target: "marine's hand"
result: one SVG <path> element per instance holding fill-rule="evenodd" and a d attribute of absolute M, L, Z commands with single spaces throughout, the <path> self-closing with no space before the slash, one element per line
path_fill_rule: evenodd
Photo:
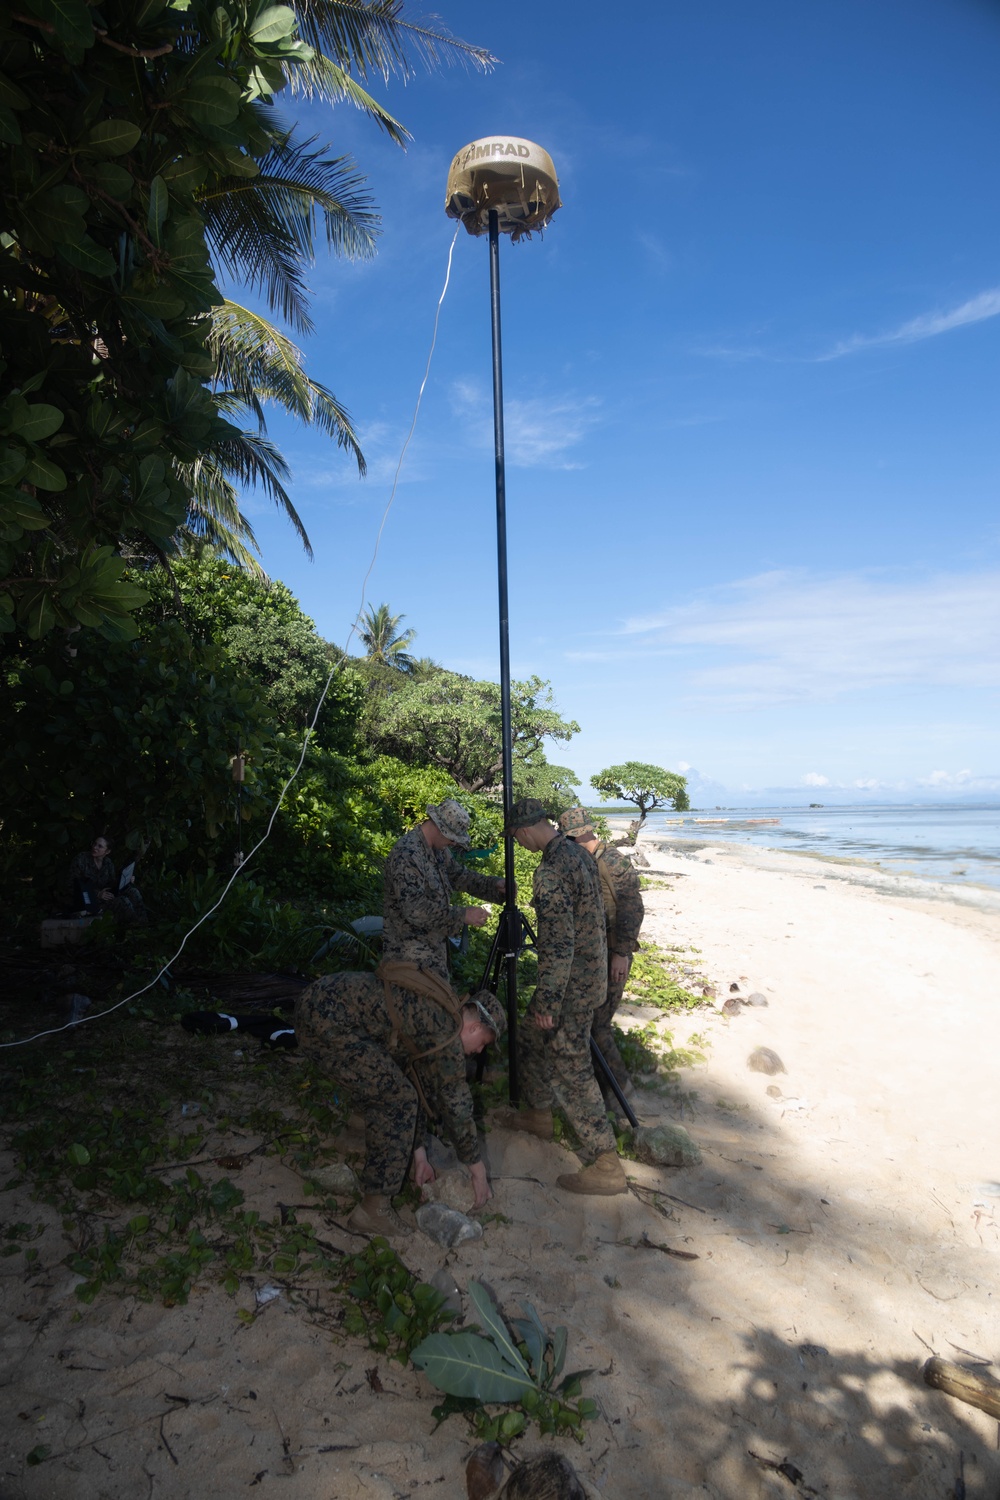
<path fill-rule="evenodd" d="M 485 1165 L 481 1161 L 471 1165 L 469 1169 L 475 1195 L 473 1209 L 482 1208 L 492 1197 L 492 1193 L 487 1176 Z"/>
<path fill-rule="evenodd" d="M 416 1186 L 421 1188 L 435 1180 L 435 1173 L 427 1158 L 426 1152 L 423 1147 L 419 1147 L 414 1151 L 413 1160 L 413 1178 Z"/>
<path fill-rule="evenodd" d="M 502 902 L 506 900 L 506 882 L 504 878 L 498 877 L 495 882 L 497 893 L 495 900 Z"/>
<path fill-rule="evenodd" d="M 465 910 L 465 924 L 474 927 L 481 927 L 485 925 L 488 919 L 489 914 L 483 907 L 467 907 Z"/>
<path fill-rule="evenodd" d="M 556 1018 L 552 1015 L 545 1015 L 529 1011 L 525 1018 L 528 1023 L 539 1029 L 547 1031 L 551 1031 L 556 1029 Z"/>
<path fill-rule="evenodd" d="M 627 956 L 613 953 L 610 958 L 609 973 L 610 979 L 616 983 L 622 982 L 627 977 L 629 970 L 629 961 Z"/>

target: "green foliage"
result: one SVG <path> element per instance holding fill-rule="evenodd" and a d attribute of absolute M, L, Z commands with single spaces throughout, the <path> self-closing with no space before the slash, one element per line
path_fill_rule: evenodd
<path fill-rule="evenodd" d="M 354 1336 L 366 1338 L 373 1349 L 390 1354 L 402 1364 L 406 1364 L 414 1349 L 454 1316 L 454 1312 L 445 1307 L 445 1296 L 434 1287 L 418 1282 L 383 1238 L 375 1237 L 361 1254 L 351 1258 L 344 1266 L 351 1280 L 345 1283 L 347 1292 L 357 1305 L 346 1309 L 343 1320 L 343 1329 Z"/>
<path fill-rule="evenodd" d="M 654 942 L 643 943 L 633 958 L 626 989 L 627 998 L 638 1004 L 656 1006 L 664 1011 L 688 1010 L 707 1003 L 703 996 L 696 996 L 682 986 L 670 971 L 668 965 L 670 961 Z"/>
<path fill-rule="evenodd" d="M 308 540 L 282 481 L 288 469 L 265 435 L 261 402 L 274 401 L 329 433 L 364 465 L 347 414 L 328 390 L 303 375 L 299 352 L 280 331 L 233 303 L 222 313 L 210 254 L 232 281 L 261 291 L 294 327 L 309 328 L 305 275 L 320 229 L 336 254 L 371 254 L 378 223 L 353 160 L 296 139 L 273 112 L 273 99 L 290 81 L 296 93 L 350 101 L 400 144 L 406 132 L 360 84 L 370 73 L 409 75 L 413 53 L 434 65 L 451 54 L 486 69 L 490 54 L 403 18 L 400 2 L 276 5 L 267 0 L 106 0 L 97 13 L 90 0 L 32 0 L 0 17 L 0 521 L 0 629 L 39 638 L 56 626 L 94 626 L 111 639 L 129 638 L 142 593 L 123 577 L 122 554 L 162 557 L 177 536 L 202 536 L 244 566 L 254 566 L 252 528 L 239 510 L 238 487 L 258 483 L 288 514 L 308 547 Z M 218 372 L 222 383 L 213 396 L 206 383 Z M 251 417 L 257 432 L 233 424 Z"/>
<path fill-rule="evenodd" d="M 137 8 L 126 0 L 107 0 L 98 18 L 85 0 L 35 0 L 28 15 L 5 11 L 0 30 L 6 82 L 0 120 L 0 530 L 0 625 L 38 639 L 56 625 L 97 627 L 111 639 L 135 633 L 129 617 L 143 596 L 123 578 L 119 547 L 129 537 L 156 553 L 182 521 L 189 499 L 180 468 L 239 439 L 238 431 L 222 417 L 205 383 L 213 371 L 208 317 L 218 298 L 198 193 L 209 183 L 254 177 L 274 132 L 258 102 L 284 87 L 288 69 L 308 63 L 312 51 L 298 39 L 293 10 L 212 0 L 173 0 Z"/>
<path fill-rule="evenodd" d="M 31 874 L 46 893 L 64 872 L 70 856 L 89 845 L 96 829 L 112 831 L 122 852 L 146 851 L 150 861 L 162 860 L 184 869 L 211 863 L 236 812 L 230 762 L 236 748 L 244 745 L 252 756 L 245 797 L 250 808 L 262 795 L 253 769 L 274 741 L 249 679 L 231 669 L 219 647 L 195 644 L 177 621 L 161 624 L 154 640 L 107 644 L 96 632 L 80 632 L 70 659 L 54 636 L 25 649 L 0 676 L 0 708 L 7 730 L 0 752 L 0 773 L 21 791 L 5 808 L 3 838 L 34 845 Z"/>
<path fill-rule="evenodd" d="M 159 569 L 143 576 L 151 599 L 138 618 L 143 635 L 154 639 L 159 623 L 179 618 L 196 641 L 221 647 L 231 668 L 251 679 L 258 689 L 275 728 L 285 735 L 301 736 L 311 720 L 332 664 L 345 660 L 320 637 L 286 585 L 259 579 L 206 552 L 173 560 L 169 574 Z M 333 676 L 313 736 L 319 746 L 344 753 L 353 749 L 356 722 L 364 703 L 364 690 L 353 672 L 339 669 Z"/>
<path fill-rule="evenodd" d="M 587 1370 L 562 1377 L 567 1347 L 567 1332 L 563 1326 L 547 1334 L 532 1304 L 524 1303 L 525 1318 L 512 1320 L 509 1329 L 483 1285 L 471 1280 L 468 1291 L 483 1330 L 431 1334 L 412 1350 L 411 1360 L 448 1399 L 433 1411 L 439 1422 L 456 1411 L 469 1416 L 480 1440 L 510 1439 L 523 1431 L 529 1419 L 535 1421 L 541 1434 L 567 1432 L 581 1440 L 583 1423 L 597 1414 L 596 1403 L 589 1399 L 578 1400 Z M 518 1410 L 491 1414 L 484 1407 L 499 1404 L 517 1405 Z"/>
<path fill-rule="evenodd" d="M 649 812 L 660 806 L 669 805 L 678 810 L 685 810 L 690 806 L 686 787 L 686 777 L 647 763 L 629 762 L 610 767 L 591 777 L 591 784 L 599 793 L 604 801 L 626 801 L 634 803 L 640 811 L 639 825 L 640 829 Z"/>
<path fill-rule="evenodd" d="M 377 691 L 371 693 L 361 730 L 374 749 L 410 763 L 434 766 L 446 772 L 463 792 L 481 792 L 500 785 L 502 774 L 500 688 L 496 683 L 475 680 L 441 669 L 424 678 L 394 674 L 395 681 L 378 680 Z M 511 684 L 511 703 L 515 796 L 526 795 L 545 765 L 543 746 L 545 739 L 567 740 L 580 730 L 577 723 L 563 720 L 554 707 L 550 685 L 535 677 Z"/>
<path fill-rule="evenodd" d="M 284 1054 L 264 1054 L 260 1064 L 243 1066 L 243 1086 L 233 1075 L 231 1056 L 216 1043 L 180 1034 L 166 1046 L 162 1029 L 152 1034 L 127 1014 L 91 1046 L 73 1047 L 56 1058 L 21 1053 L 4 1076 L 7 1136 L 20 1165 L 44 1200 L 64 1211 L 63 1228 L 72 1246 L 65 1262 L 82 1278 L 75 1295 L 89 1304 L 107 1289 L 172 1304 L 186 1301 L 195 1282 L 209 1275 L 233 1295 L 252 1272 L 285 1279 L 309 1270 L 327 1274 L 335 1287 L 344 1279 L 338 1252 L 332 1260 L 312 1229 L 286 1210 L 268 1219 L 245 1207 L 241 1188 L 211 1164 L 204 1174 L 196 1169 L 218 1153 L 209 1142 L 235 1128 L 241 1137 L 257 1132 L 263 1137 L 262 1149 L 282 1151 L 299 1171 L 307 1171 L 344 1123 L 344 1110 L 330 1100 L 328 1085 L 307 1065 L 287 1066 Z M 183 1118 L 179 1100 L 198 1114 Z M 238 1171 L 241 1157 L 223 1162 Z"/>

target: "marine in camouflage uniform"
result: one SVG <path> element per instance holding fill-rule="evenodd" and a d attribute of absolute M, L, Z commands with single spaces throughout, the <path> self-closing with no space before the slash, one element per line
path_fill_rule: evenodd
<path fill-rule="evenodd" d="M 364 1116 L 366 1155 L 361 1182 L 366 1201 L 352 1217 L 362 1228 L 387 1233 L 404 1229 L 387 1201 L 402 1189 L 416 1141 L 421 1141 L 430 1116 L 454 1145 L 459 1161 L 470 1167 L 482 1161 L 471 1095 L 466 1079 L 466 1028 L 470 1014 L 489 1024 L 474 1052 L 503 1032 L 506 1023 L 500 1002 L 487 990 L 462 1003 L 442 981 L 406 965 L 383 964 L 378 973 L 340 973 L 319 979 L 305 989 L 296 1001 L 294 1025 L 299 1044 L 315 1057 L 326 1074 L 348 1094 L 353 1107 Z M 389 974 L 408 979 L 406 985 L 389 981 Z M 408 987 L 411 982 L 429 992 L 422 994 Z M 385 1223 L 366 1222 L 382 1213 Z"/>
<path fill-rule="evenodd" d="M 591 1062 L 589 1040 L 594 1011 L 606 996 L 607 954 L 603 905 L 597 868 L 589 854 L 549 823 L 541 802 L 525 798 L 514 806 L 507 828 L 524 848 L 542 849 L 542 859 L 535 872 L 533 898 L 537 919 L 538 978 L 535 992 L 517 1036 L 526 1112 L 506 1115 L 502 1124 L 541 1135 L 551 1135 L 551 1108 L 557 1100 L 580 1141 L 582 1156 L 589 1165 L 583 1172 L 558 1178 L 558 1185 L 573 1191 L 607 1193 L 625 1191 L 626 1183 Z"/>
<path fill-rule="evenodd" d="M 591 1032 L 616 1080 L 623 1088 L 631 1082 L 615 1041 L 612 1026 L 613 1019 L 622 999 L 634 953 L 639 947 L 639 933 L 645 915 L 638 874 L 627 857 L 614 847 L 599 839 L 584 808 L 578 807 L 564 812 L 559 819 L 560 828 L 590 853 L 597 865 L 605 913 L 608 953 L 608 978 L 605 998 L 595 1011 Z M 620 977 L 613 977 L 612 970 L 618 968 Z M 627 965 L 621 973 L 623 959 Z"/>
<path fill-rule="evenodd" d="M 454 893 L 461 890 L 481 899 L 503 901 L 505 893 L 504 880 L 467 869 L 452 857 L 449 845 L 469 846 L 469 814 L 450 798 L 439 805 L 428 806 L 428 819 L 400 838 L 388 855 L 384 871 L 383 950 L 386 960 L 410 962 L 448 979 L 447 937 L 460 935 L 469 920 L 469 909 L 451 904 Z"/>

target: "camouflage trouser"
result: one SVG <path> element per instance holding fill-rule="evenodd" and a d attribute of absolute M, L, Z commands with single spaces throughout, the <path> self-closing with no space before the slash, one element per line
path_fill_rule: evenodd
<path fill-rule="evenodd" d="M 592 984 L 580 987 L 571 979 L 558 1026 L 554 1032 L 546 1032 L 524 1023 L 518 1030 L 518 1053 L 524 1100 L 530 1108 L 549 1109 L 557 1101 L 581 1143 L 581 1153 L 586 1161 L 591 1161 L 604 1151 L 615 1149 L 615 1138 L 607 1119 L 601 1094 L 595 1079 L 589 1045 L 595 998 Z"/>
<path fill-rule="evenodd" d="M 594 1011 L 591 1032 L 609 1067 L 620 1086 L 624 1087 L 630 1080 L 613 1035 L 612 1021 L 621 1002 L 628 977 L 628 970 L 623 980 L 615 982 L 610 979 L 610 953 L 609 955 L 609 974 L 605 999 Z M 611 1095 L 611 1091 L 595 1063 L 595 1075 L 605 1099 Z M 631 970 L 632 959 L 629 955 L 628 964 Z"/>
<path fill-rule="evenodd" d="M 322 981 L 309 987 L 296 1006 L 295 1029 L 301 1046 L 307 1049 L 331 1079 L 343 1088 L 355 1110 L 364 1116 L 366 1157 L 361 1179 L 364 1194 L 395 1195 L 402 1189 L 412 1153 L 419 1108 L 416 1090 L 378 1040 L 359 1033 L 357 1018 L 337 995 L 322 990 Z"/>

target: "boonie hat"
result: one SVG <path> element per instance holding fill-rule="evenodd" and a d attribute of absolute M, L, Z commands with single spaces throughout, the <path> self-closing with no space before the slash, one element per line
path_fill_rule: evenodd
<path fill-rule="evenodd" d="M 454 799 L 446 799 L 439 805 L 427 805 L 427 816 L 437 827 L 444 836 L 454 843 L 464 848 L 469 848 L 471 841 L 469 835 L 470 816 L 467 810 Z"/>
<path fill-rule="evenodd" d="M 505 828 L 505 833 L 510 834 L 522 828 L 527 827 L 548 818 L 550 815 L 542 802 L 535 798 L 524 798 L 516 802 L 513 806 Z"/>
<path fill-rule="evenodd" d="M 575 838 L 594 838 L 596 834 L 587 811 L 582 807 L 578 806 L 569 809 L 562 813 L 558 820 L 561 830 L 568 835 Z"/>
<path fill-rule="evenodd" d="M 481 1020 L 493 1029 L 497 1040 L 505 1033 L 507 1025 L 507 1018 L 505 1009 L 498 997 L 488 990 L 481 990 L 468 997 L 463 1003 L 475 1007 Z"/>

